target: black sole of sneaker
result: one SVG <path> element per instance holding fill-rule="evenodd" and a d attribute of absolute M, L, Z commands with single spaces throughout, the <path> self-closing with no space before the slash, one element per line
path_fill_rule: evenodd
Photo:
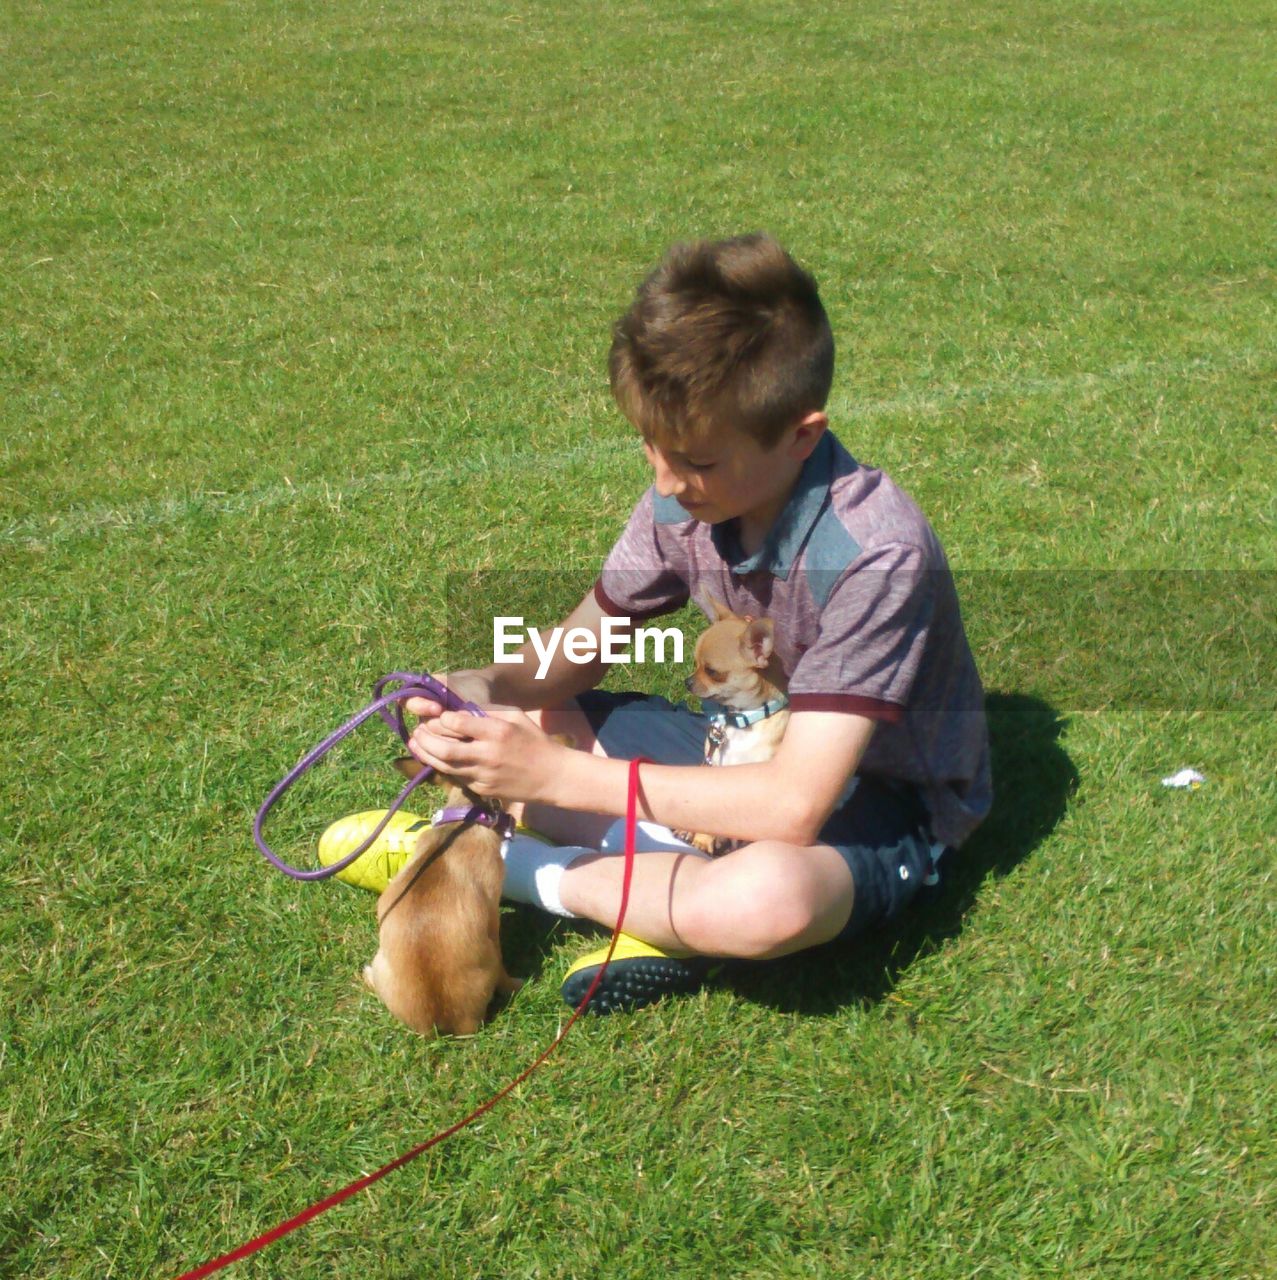
<path fill-rule="evenodd" d="M 585 1011 L 596 1014 L 633 1011 L 671 994 L 690 994 L 699 989 L 708 974 L 709 961 L 697 959 L 688 960 L 662 957 L 636 957 L 613 961 Z M 574 1008 L 584 999 L 600 966 L 591 966 L 568 976 L 562 984 L 561 992 L 566 1002 Z"/>

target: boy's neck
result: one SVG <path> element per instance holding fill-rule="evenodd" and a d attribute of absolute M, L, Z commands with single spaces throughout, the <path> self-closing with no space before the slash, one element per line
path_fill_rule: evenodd
<path fill-rule="evenodd" d="M 799 478 L 800 469 L 783 493 L 769 502 L 766 506 L 740 516 L 737 521 L 737 538 L 745 557 L 753 556 L 761 547 L 787 505 Z"/>

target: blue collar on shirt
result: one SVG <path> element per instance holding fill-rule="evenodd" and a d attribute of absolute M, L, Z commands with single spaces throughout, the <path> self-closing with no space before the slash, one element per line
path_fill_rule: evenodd
<path fill-rule="evenodd" d="M 733 520 L 712 526 L 710 532 L 715 547 L 735 575 L 743 575 L 764 570 L 783 581 L 787 578 L 828 501 L 835 466 L 836 440 L 827 430 L 812 453 L 805 461 L 789 500 L 759 549 L 750 556 L 745 555 L 739 541 L 737 520 Z"/>

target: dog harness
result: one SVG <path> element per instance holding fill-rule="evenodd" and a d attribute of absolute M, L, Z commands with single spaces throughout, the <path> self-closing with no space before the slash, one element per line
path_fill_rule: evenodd
<path fill-rule="evenodd" d="M 515 820 L 508 812 L 493 812 L 479 805 L 473 806 L 456 806 L 439 810 L 432 817 L 432 827 L 438 827 L 455 823 L 470 823 L 486 826 L 495 830 L 506 841 L 513 835 L 515 828 Z"/>
<path fill-rule="evenodd" d="M 782 694 L 779 698 L 773 699 L 761 706 L 748 711 L 724 711 L 710 717 L 705 746 L 705 763 L 712 763 L 715 756 L 720 753 L 726 741 L 728 728 L 744 729 L 769 718 L 789 706 L 789 697 Z"/>

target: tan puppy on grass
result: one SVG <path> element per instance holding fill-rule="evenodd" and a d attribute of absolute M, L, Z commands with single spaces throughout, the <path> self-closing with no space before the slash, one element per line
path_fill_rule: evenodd
<path fill-rule="evenodd" d="M 717 619 L 699 636 L 695 649 L 695 671 L 686 681 L 686 689 L 697 697 L 714 700 L 725 712 L 712 718 L 705 745 L 705 763 L 716 766 L 766 762 L 774 756 L 783 738 L 789 718 L 786 676 L 774 651 L 773 624 L 770 619 L 737 615 L 713 597 L 709 598 Z M 713 857 L 735 848 L 738 841 L 706 834 L 679 832 L 675 834 Z"/>
<path fill-rule="evenodd" d="M 423 1036 L 436 1031 L 452 1035 L 472 1035 L 484 1021 L 495 997 L 513 994 L 522 984 L 505 971 L 501 952 L 499 904 L 504 874 L 500 831 L 476 822 L 456 822 L 423 830 L 412 856 L 377 900 L 380 948 L 363 973 L 365 981 L 395 1017 Z M 481 800 L 452 779 L 441 779 L 449 784 L 447 807 L 493 809 L 493 803 Z M 395 764 L 407 777 L 415 777 L 424 766 L 407 757 Z"/>

